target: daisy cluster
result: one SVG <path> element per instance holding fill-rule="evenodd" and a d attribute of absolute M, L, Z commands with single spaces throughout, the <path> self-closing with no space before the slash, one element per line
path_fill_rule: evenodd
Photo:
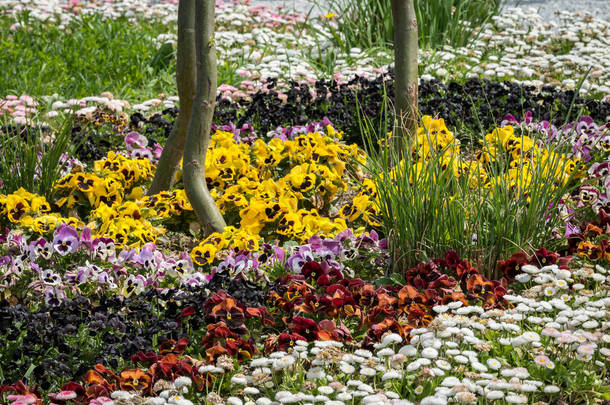
<path fill-rule="evenodd" d="M 507 8 L 504 13 L 494 18 L 493 22 L 472 45 L 473 62 L 470 76 L 481 75 L 486 78 L 503 79 L 517 78 L 525 84 L 541 87 L 544 84 L 551 84 L 567 89 L 576 89 L 579 80 L 583 78 L 581 94 L 600 93 L 607 96 L 610 92 L 608 85 L 610 78 L 609 42 L 610 22 L 589 16 L 559 11 L 559 22 L 544 22 L 533 8 Z M 487 53 L 487 58 L 480 58 Z"/>

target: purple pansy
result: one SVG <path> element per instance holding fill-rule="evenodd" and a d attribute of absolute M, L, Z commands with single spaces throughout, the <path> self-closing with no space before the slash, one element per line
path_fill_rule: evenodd
<path fill-rule="evenodd" d="M 78 249 L 79 243 L 79 237 L 78 233 L 75 228 L 69 225 L 63 224 L 59 225 L 54 234 L 53 245 L 54 249 L 62 256 L 64 256 L 70 253 L 74 253 Z"/>
<path fill-rule="evenodd" d="M 185 285 L 192 287 L 197 287 L 202 285 L 209 281 L 213 277 L 213 273 L 208 280 L 208 276 L 200 272 L 196 272 L 189 275 L 187 279 L 184 282 Z"/>
<path fill-rule="evenodd" d="M 80 246 L 81 248 L 85 248 L 89 251 L 91 251 L 92 247 L 91 228 L 87 227 L 84 227 L 82 231 L 80 237 Z"/>
<path fill-rule="evenodd" d="M 180 259 L 171 258 L 166 260 L 161 264 L 161 268 L 166 269 L 169 276 L 178 278 L 183 279 L 189 275 L 193 270 L 193 264 L 184 258 Z"/>
<path fill-rule="evenodd" d="M 115 251 L 115 247 L 112 239 L 103 237 L 95 238 L 92 243 L 92 250 L 95 257 L 99 257 L 102 260 L 106 261 L 107 259 L 115 257 L 116 252 Z"/>
<path fill-rule="evenodd" d="M 145 277 L 141 275 L 134 275 L 132 274 L 125 280 L 122 291 L 125 297 L 129 297 L 133 293 L 139 294 L 143 290 L 147 283 L 147 281 Z"/>
<path fill-rule="evenodd" d="M 52 245 L 43 238 L 40 238 L 38 241 L 30 242 L 29 247 L 29 254 L 30 260 L 35 260 L 41 257 L 48 260 L 52 257 L 53 252 Z"/>
<path fill-rule="evenodd" d="M 126 148 L 130 151 L 137 149 L 145 148 L 148 144 L 148 139 L 144 136 L 137 132 L 133 131 L 128 133 L 125 137 Z"/>
<path fill-rule="evenodd" d="M 64 291 L 60 288 L 55 287 L 51 286 L 47 286 L 44 291 L 45 303 L 51 306 L 59 306 L 66 298 Z"/>
<path fill-rule="evenodd" d="M 49 269 L 41 272 L 39 277 L 42 282 L 47 285 L 54 286 L 61 284 L 62 280 L 61 276 Z"/>
<path fill-rule="evenodd" d="M 131 151 L 131 157 L 137 159 L 147 159 L 152 161 L 153 160 L 153 156 L 152 149 L 147 147 L 145 148 L 141 148 L 135 149 Z"/>

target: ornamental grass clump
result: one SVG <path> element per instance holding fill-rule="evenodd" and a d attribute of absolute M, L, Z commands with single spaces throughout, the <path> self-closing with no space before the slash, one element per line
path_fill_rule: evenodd
<path fill-rule="evenodd" d="M 6 125 L 0 120 L 0 152 L 3 157 L 0 161 L 0 193 L 11 193 L 23 187 L 42 196 L 49 197 L 56 182 L 76 165 L 79 161 L 68 156 L 74 146 L 71 142 L 71 127 L 66 122 L 56 131 L 50 132 L 42 126 L 35 127 Z"/>
<path fill-rule="evenodd" d="M 415 0 L 414 4 L 419 30 L 419 43 L 422 48 L 439 49 L 446 45 L 457 48 L 466 46 L 476 40 L 483 25 L 491 21 L 494 16 L 498 15 L 501 9 L 501 0 L 486 1 L 482 0 Z M 325 15 L 321 23 L 331 34 L 330 41 L 335 45 L 348 54 L 354 48 L 369 49 L 379 47 L 385 47 L 392 42 L 394 38 L 391 6 L 390 1 L 374 0 L 355 1 L 351 0 L 333 0 L 324 3 L 322 9 L 328 9 L 334 11 Z"/>
<path fill-rule="evenodd" d="M 380 146 L 374 144 L 369 125 L 363 125 L 369 159 L 366 167 L 376 185 L 378 209 L 381 213 L 384 231 L 389 239 L 394 271 L 401 271 L 419 261 L 452 250 L 474 262 L 491 280 L 500 278 L 496 263 L 500 257 L 523 251 L 530 254 L 539 246 L 553 246 L 554 234 L 563 225 L 558 207 L 573 188 L 573 177 L 578 174 L 578 162 L 556 152 L 552 146 L 544 148 L 527 136 L 516 133 L 511 125 L 496 129 L 478 141 L 480 147 L 466 150 L 441 119 L 423 116 L 416 137 L 404 141 L 402 146 L 392 146 L 391 137 L 378 141 Z"/>

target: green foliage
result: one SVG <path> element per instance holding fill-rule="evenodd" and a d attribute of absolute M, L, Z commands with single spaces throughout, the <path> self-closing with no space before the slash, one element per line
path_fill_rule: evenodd
<path fill-rule="evenodd" d="M 83 15 L 60 28 L 55 22 L 44 23 L 25 12 L 16 16 L 19 28 L 9 29 L 16 21 L 6 16 L 0 18 L 0 85 L 5 93 L 47 95 L 58 93 L 65 97 L 79 98 L 98 94 L 104 91 L 110 91 L 116 96 L 135 100 L 150 97 L 160 92 L 171 93 L 175 87 L 175 52 L 170 44 L 162 45 L 158 51 L 154 39 L 160 34 L 171 30 L 161 23 L 131 23 L 127 17 L 104 19 L 99 15 Z"/>
<path fill-rule="evenodd" d="M 0 179 L 2 183 L 0 187 L 0 192 L 6 194 L 11 193 L 22 187 L 30 192 L 50 198 L 52 189 L 56 181 L 61 177 L 61 173 L 65 160 L 78 146 L 73 144 L 71 138 L 71 120 L 65 120 L 61 128 L 56 131 L 51 132 L 46 128 L 40 126 L 36 127 L 13 127 L 0 123 L 0 152 L 4 158 L 0 160 Z"/>
<path fill-rule="evenodd" d="M 502 0 L 416 0 L 415 5 L 418 23 L 419 43 L 422 48 L 436 49 L 448 44 L 453 47 L 462 47 L 466 46 L 476 39 L 480 27 L 484 24 L 491 21 L 492 17 L 498 15 L 502 4 Z"/>
<path fill-rule="evenodd" d="M 415 6 L 418 24 L 419 44 L 421 48 L 438 49 L 446 45 L 457 47 L 466 46 L 477 37 L 477 32 L 482 25 L 487 22 L 500 11 L 502 0 L 415 0 Z M 324 26 L 332 32 L 330 39 L 337 47 L 348 53 L 353 47 L 367 49 L 378 47 L 388 47 L 393 41 L 393 28 L 391 4 L 389 0 L 331 0 L 323 3 L 317 3 L 319 8 L 332 10 L 338 16 L 325 19 Z"/>

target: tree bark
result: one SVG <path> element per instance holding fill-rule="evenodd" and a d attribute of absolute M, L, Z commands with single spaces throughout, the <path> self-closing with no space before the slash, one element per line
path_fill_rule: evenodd
<path fill-rule="evenodd" d="M 178 7 L 178 33 L 176 77 L 179 100 L 180 111 L 165 145 L 157 167 L 153 181 L 147 194 L 152 195 L 171 188 L 181 158 L 183 154 L 187 131 L 190 119 L 193 102 L 195 96 L 196 76 L 195 14 L 195 0 L 180 0 Z"/>
<path fill-rule="evenodd" d="M 205 232 L 209 234 L 214 231 L 222 232 L 226 224 L 207 187 L 205 179 L 205 160 L 208 147 L 210 143 L 210 133 L 215 103 L 217 84 L 217 72 L 216 51 L 214 41 L 214 24 L 215 0 L 196 0 L 195 21 L 196 30 L 197 68 L 197 81 L 196 94 L 192 108 L 191 117 L 188 128 L 183 160 L 183 179 L 187 196 Z"/>
<path fill-rule="evenodd" d="M 413 0 L 391 0 L 394 28 L 395 78 L 394 82 L 395 100 L 395 111 L 396 117 L 395 121 L 394 134 L 401 140 L 416 134 L 417 128 L 418 94 L 418 31 L 416 15 Z"/>

